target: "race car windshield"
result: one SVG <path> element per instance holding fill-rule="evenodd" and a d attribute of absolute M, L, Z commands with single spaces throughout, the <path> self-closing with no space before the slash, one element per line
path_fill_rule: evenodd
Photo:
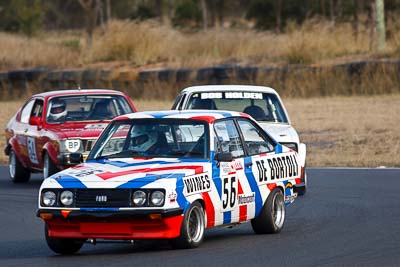
<path fill-rule="evenodd" d="M 87 121 L 94 121 L 111 120 L 117 116 L 133 112 L 132 108 L 123 96 L 113 95 L 76 95 L 72 96 L 65 96 L 52 98 L 48 103 L 47 108 L 46 122 L 51 124 L 56 123 Z"/>
<path fill-rule="evenodd" d="M 195 93 L 191 95 L 186 108 L 189 109 L 226 110 L 230 110 L 247 113 L 248 114 L 258 121 L 274 122 L 281 123 L 288 123 L 288 120 L 283 108 L 279 100 L 275 94 L 248 91 L 244 92 L 235 91 L 231 92 L 227 91 L 216 92 L 203 92 Z"/>
<path fill-rule="evenodd" d="M 87 160 L 111 159 L 120 158 L 151 157 L 186 158 L 208 159 L 209 149 L 208 125 L 204 122 L 192 120 L 180 119 L 136 119 L 134 120 L 115 121 L 105 129 L 92 151 L 89 155 Z"/>

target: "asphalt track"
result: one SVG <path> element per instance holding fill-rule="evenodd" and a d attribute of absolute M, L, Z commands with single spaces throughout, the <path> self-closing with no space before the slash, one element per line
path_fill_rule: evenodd
<path fill-rule="evenodd" d="M 227 266 L 231 267 L 242 266 L 400 266 L 400 169 L 308 169 L 309 187 L 306 195 L 297 199 L 295 203 L 288 207 L 284 229 L 280 234 L 270 235 L 258 235 L 254 234 L 249 223 L 232 228 L 219 228 L 206 231 L 205 240 L 200 248 L 189 250 L 172 250 L 165 241 L 139 242 L 135 244 L 101 244 L 95 245 L 85 244 L 79 253 L 73 256 L 60 256 L 53 253 L 46 245 L 43 232 L 43 222 L 35 216 L 37 205 L 37 194 L 41 181 L 40 176 L 35 175 L 28 184 L 13 184 L 9 181 L 6 167 L 0 165 L 0 266 L 38 266 L 43 267 L 108 266 Z"/>

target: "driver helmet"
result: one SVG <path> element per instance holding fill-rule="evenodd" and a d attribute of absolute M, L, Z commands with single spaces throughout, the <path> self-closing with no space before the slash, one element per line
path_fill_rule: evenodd
<path fill-rule="evenodd" d="M 50 110 L 50 116 L 53 120 L 57 120 L 67 115 L 66 105 L 65 102 L 61 100 L 55 100 L 54 102 L 53 100 Z"/>
<path fill-rule="evenodd" d="M 145 152 L 149 150 L 157 141 L 157 132 L 148 128 L 144 126 L 138 125 L 140 126 L 135 126 L 135 127 L 131 136 L 131 148 L 136 151 L 141 152 Z"/>

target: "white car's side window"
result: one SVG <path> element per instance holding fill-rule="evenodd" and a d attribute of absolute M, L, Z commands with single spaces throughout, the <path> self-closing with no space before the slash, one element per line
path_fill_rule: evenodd
<path fill-rule="evenodd" d="M 242 157 L 244 154 L 244 150 L 240 138 L 239 134 L 233 121 L 231 120 L 225 120 L 215 123 L 214 126 L 215 132 L 218 138 L 219 146 L 222 151 L 220 152 L 230 152 L 234 158 L 238 157 Z"/>
<path fill-rule="evenodd" d="M 254 155 L 263 153 L 267 153 L 273 151 L 274 147 L 272 143 L 263 136 L 259 131 L 250 121 L 244 120 L 238 120 L 239 125 L 241 132 L 242 132 L 245 144 L 250 155 Z"/>

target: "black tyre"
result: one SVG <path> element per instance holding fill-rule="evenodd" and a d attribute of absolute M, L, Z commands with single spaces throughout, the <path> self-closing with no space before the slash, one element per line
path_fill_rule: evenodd
<path fill-rule="evenodd" d="M 195 248 L 199 246 L 203 240 L 204 236 L 205 226 L 205 216 L 203 208 L 199 202 L 194 202 L 185 213 L 181 228 L 180 235 L 178 238 L 171 240 L 171 246 L 174 248 L 184 249 L 189 248 Z"/>
<path fill-rule="evenodd" d="M 83 245 L 84 240 L 80 240 L 65 238 L 53 238 L 49 237 L 48 232 L 48 228 L 46 224 L 45 226 L 45 235 L 47 244 L 50 249 L 56 253 L 66 255 L 70 255 L 75 253 L 79 251 Z"/>
<path fill-rule="evenodd" d="M 12 150 L 11 149 L 9 156 L 9 173 L 11 181 L 15 183 L 25 183 L 29 181 L 31 173 L 29 169 L 25 168 L 21 163 L 16 156 L 14 151 Z"/>
<path fill-rule="evenodd" d="M 43 178 L 45 179 L 58 172 L 59 171 L 58 169 L 52 161 L 48 153 L 44 152 L 43 163 Z"/>
<path fill-rule="evenodd" d="M 279 233 L 283 227 L 285 218 L 285 206 L 283 194 L 279 188 L 275 188 L 270 194 L 267 199 L 259 215 L 255 218 L 251 220 L 251 224 L 254 232 L 258 234 Z"/>

